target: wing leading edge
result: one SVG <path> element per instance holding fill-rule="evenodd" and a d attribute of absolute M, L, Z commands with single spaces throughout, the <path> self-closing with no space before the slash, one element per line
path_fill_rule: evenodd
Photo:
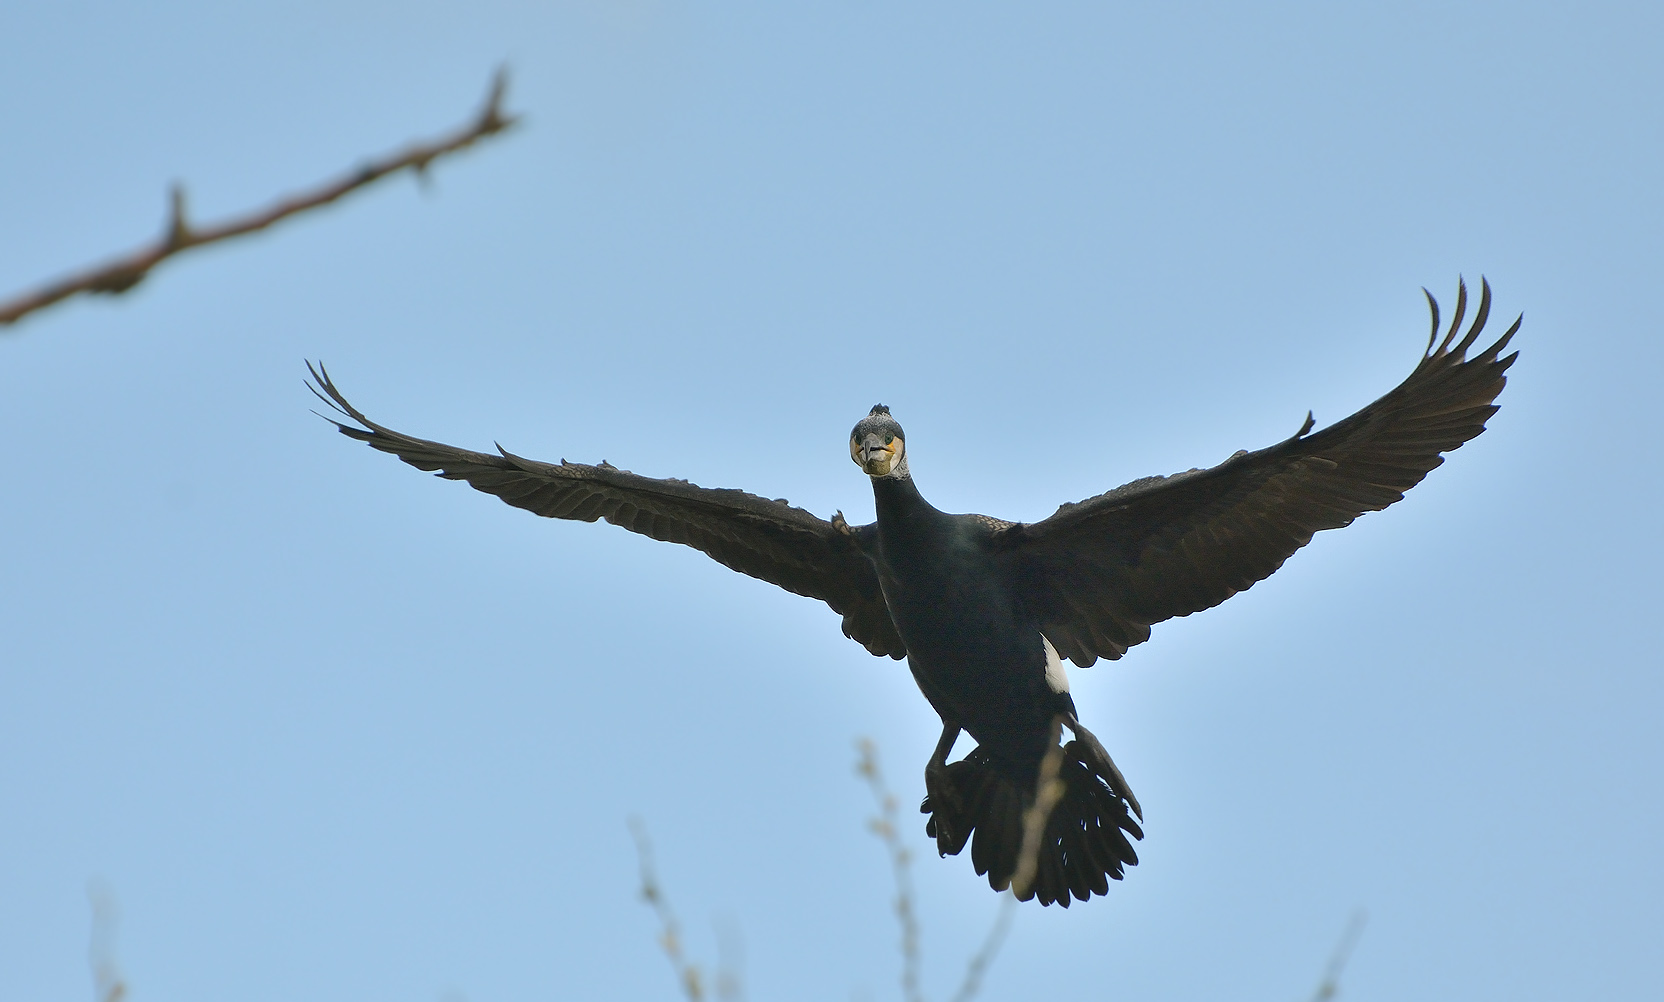
<path fill-rule="evenodd" d="M 1020 594 L 1058 652 L 1081 666 L 1120 656 L 1149 637 L 1151 624 L 1210 608 L 1271 574 L 1318 531 L 1346 526 L 1363 513 L 1387 508 L 1443 461 L 1443 455 L 1482 433 L 1517 353 L 1500 356 L 1521 325 L 1519 319 L 1492 345 L 1471 358 L 1465 356 L 1485 326 L 1491 304 L 1491 290 L 1485 281 L 1471 329 L 1455 343 L 1467 305 L 1466 284 L 1460 284 L 1455 315 L 1441 343 L 1438 304 L 1428 292 L 1433 331 L 1419 365 L 1398 387 L 1348 418 L 1311 435 L 1311 415 L 1295 436 L 1258 452 L 1240 452 L 1216 467 L 1135 481 L 1100 496 L 1064 506 L 1043 522 L 1014 525 L 996 534 L 995 545 Z"/>
<path fill-rule="evenodd" d="M 646 478 L 606 464 L 544 463 L 519 457 L 499 448 L 498 454 L 479 453 L 408 436 L 373 422 L 346 400 L 323 367 L 307 364 L 315 385 L 308 385 L 329 407 L 354 424 L 330 418 L 342 434 L 393 455 L 409 465 L 461 482 L 540 516 L 593 522 L 600 519 L 652 538 L 692 546 L 730 568 L 803 596 L 819 599 L 843 616 L 843 632 L 874 654 L 902 658 L 907 652 L 893 625 L 872 566 L 857 548 L 850 528 L 840 518 L 828 522 L 794 506 L 737 490 L 703 488 L 683 480 Z"/>

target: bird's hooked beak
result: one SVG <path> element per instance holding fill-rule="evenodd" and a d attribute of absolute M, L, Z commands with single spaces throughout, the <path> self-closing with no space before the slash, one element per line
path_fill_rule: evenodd
<path fill-rule="evenodd" d="M 852 459 L 870 476 L 881 477 L 890 475 L 902 458 L 905 440 L 895 436 L 872 431 L 864 436 L 852 437 L 850 445 Z"/>

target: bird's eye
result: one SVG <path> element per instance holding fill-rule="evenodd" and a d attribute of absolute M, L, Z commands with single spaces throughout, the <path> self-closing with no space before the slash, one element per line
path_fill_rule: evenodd
<path fill-rule="evenodd" d="M 894 440 L 894 434 L 886 434 L 884 440 L 886 445 L 892 444 Z"/>

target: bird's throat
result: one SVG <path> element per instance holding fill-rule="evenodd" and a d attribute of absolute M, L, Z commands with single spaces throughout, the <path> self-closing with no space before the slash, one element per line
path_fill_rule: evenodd
<path fill-rule="evenodd" d="M 905 532 L 912 528 L 919 528 L 921 521 L 928 521 L 930 516 L 940 514 L 921 495 L 911 477 L 887 477 L 872 479 L 877 520 L 881 533 L 894 532 Z"/>

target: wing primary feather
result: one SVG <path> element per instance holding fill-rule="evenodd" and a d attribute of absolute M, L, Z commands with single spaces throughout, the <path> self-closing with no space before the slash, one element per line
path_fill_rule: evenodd
<path fill-rule="evenodd" d="M 1427 287 L 1422 287 L 1428 303 L 1431 315 L 1431 330 L 1427 347 L 1424 351 L 1424 356 L 1431 354 L 1437 339 L 1440 326 L 1440 310 L 1436 299 Z"/>
<path fill-rule="evenodd" d="M 336 413 L 351 418 L 350 414 L 345 411 L 333 400 L 326 396 L 310 382 L 305 382 L 306 388 L 330 409 Z M 323 368 L 322 362 L 318 363 L 318 367 L 314 370 L 312 362 L 308 360 L 306 364 L 314 380 L 320 383 L 327 383 L 328 378 L 327 371 L 320 372 Z M 319 416 L 334 423 L 340 425 L 327 415 L 319 414 Z"/>
<path fill-rule="evenodd" d="M 1440 344 L 1434 355 L 1444 355 L 1455 338 L 1465 314 L 1467 301 L 1467 292 L 1464 280 L 1459 276 L 1457 301 L 1451 322 L 1445 338 Z"/>
<path fill-rule="evenodd" d="M 1450 453 L 1483 432 L 1518 352 L 1503 355 L 1523 323 L 1523 316 L 1482 352 L 1474 350 L 1489 323 L 1494 297 L 1483 275 L 1471 324 L 1466 280 L 1460 280 L 1453 315 L 1444 315 L 1431 291 L 1423 289 L 1430 316 L 1428 347 L 1406 379 L 1378 400 L 1317 432 L 1311 412 L 1294 436 L 1268 448 L 1234 456 L 1211 469 L 1137 480 L 1092 499 L 1062 506 L 1046 521 L 998 530 L 995 547 L 1024 582 L 1025 600 L 1058 650 L 1077 664 L 1118 656 L 1148 637 L 1151 624 L 1211 607 L 1272 573 L 1317 532 L 1347 525 L 1363 514 L 1395 504 Z"/>
<path fill-rule="evenodd" d="M 314 387 L 309 384 L 308 388 L 334 410 L 367 427 L 373 428 L 377 427 L 347 401 L 332 381 L 326 367 L 320 360 L 314 369 L 313 362 L 307 361 L 307 367 L 318 385 Z M 323 397 L 326 392 L 328 397 Z M 340 427 L 339 422 L 334 422 Z"/>
<path fill-rule="evenodd" d="M 794 593 L 819 599 L 844 616 L 849 634 L 875 654 L 904 657 L 907 649 L 895 631 L 873 568 L 847 523 L 841 528 L 790 505 L 737 490 L 702 488 L 685 480 L 644 478 L 606 463 L 596 466 L 562 462 L 558 466 L 517 456 L 496 443 L 497 454 L 475 452 L 406 435 L 373 422 L 346 399 L 323 364 L 307 361 L 310 391 L 343 420 L 320 414 L 343 434 L 444 479 L 462 481 L 509 504 L 543 516 L 592 522 L 601 518 L 642 535 L 693 546 L 725 566 Z"/>
<path fill-rule="evenodd" d="M 1457 346 L 1454 352 L 1457 357 L 1464 357 L 1483 329 L 1487 321 L 1491 303 L 1491 291 L 1486 278 L 1482 275 L 1482 283 L 1480 301 L 1472 325 L 1464 338 Z"/>
<path fill-rule="evenodd" d="M 1496 360 L 1497 356 L 1509 343 L 1519 330 L 1523 322 L 1523 312 L 1516 319 L 1501 338 L 1477 357 L 1474 361 L 1485 362 Z M 1501 369 L 1507 369 L 1518 355 L 1517 351 L 1504 359 L 1500 360 Z"/>

